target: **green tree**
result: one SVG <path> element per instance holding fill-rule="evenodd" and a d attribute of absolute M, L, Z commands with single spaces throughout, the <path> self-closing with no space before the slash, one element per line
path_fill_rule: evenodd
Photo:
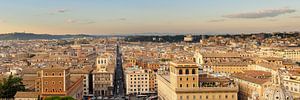
<path fill-rule="evenodd" d="M 60 100 L 75 100 L 75 99 L 69 96 L 65 96 L 67 97 L 62 97 L 62 99 Z"/>
<path fill-rule="evenodd" d="M 25 89 L 25 87 L 22 82 L 22 78 L 18 77 L 14 77 L 11 75 L 7 78 L 8 79 L 4 78 L 2 83 L 0 83 L 0 98 L 13 98 L 17 91 L 24 91 Z"/>
<path fill-rule="evenodd" d="M 45 100 L 61 100 L 61 97 L 57 96 L 54 96 L 50 97 L 46 97 Z"/>

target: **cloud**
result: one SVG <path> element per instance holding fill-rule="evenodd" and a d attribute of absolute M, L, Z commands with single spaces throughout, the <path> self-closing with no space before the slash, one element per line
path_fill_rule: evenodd
<path fill-rule="evenodd" d="M 285 14 L 289 13 L 293 13 L 297 11 L 296 10 L 288 8 L 281 8 L 279 9 L 265 9 L 253 12 L 248 12 L 240 13 L 225 15 L 222 17 L 231 18 L 237 18 L 252 19 L 263 18 L 270 17 L 274 17 Z"/>
<path fill-rule="evenodd" d="M 57 9 L 49 13 L 51 15 L 60 14 L 61 13 L 65 13 L 69 12 L 69 10 L 62 8 L 64 9 Z"/>
<path fill-rule="evenodd" d="M 0 19 L 0 23 L 5 23 L 6 21 L 2 19 Z"/>
<path fill-rule="evenodd" d="M 67 18 L 66 23 L 70 23 L 83 24 L 92 24 L 97 22 L 90 20 L 80 20 L 72 19 L 68 19 Z"/>
<path fill-rule="evenodd" d="M 64 13 L 70 11 L 66 9 L 57 9 L 56 12 L 59 13 Z"/>
<path fill-rule="evenodd" d="M 224 19 L 216 19 L 212 20 L 207 21 L 209 22 L 223 22 L 227 20 Z"/>
<path fill-rule="evenodd" d="M 293 16 L 290 18 L 300 18 L 300 16 Z"/>
<path fill-rule="evenodd" d="M 122 21 L 126 21 L 128 19 L 124 18 L 119 18 L 118 20 Z"/>

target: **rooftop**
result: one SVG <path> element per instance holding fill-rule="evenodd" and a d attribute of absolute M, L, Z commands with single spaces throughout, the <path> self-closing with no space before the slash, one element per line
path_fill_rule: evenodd
<path fill-rule="evenodd" d="M 261 71 L 255 70 L 248 70 L 250 71 L 246 71 L 239 73 L 234 73 L 231 75 L 232 77 L 247 81 L 258 84 L 263 84 L 272 80 L 271 79 L 272 76 L 270 72 Z"/>

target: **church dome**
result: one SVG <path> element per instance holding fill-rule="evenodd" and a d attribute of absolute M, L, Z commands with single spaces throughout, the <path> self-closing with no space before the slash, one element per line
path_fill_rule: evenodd
<path fill-rule="evenodd" d="M 293 100 L 292 94 L 288 91 L 282 86 L 278 86 L 274 85 L 274 86 L 267 88 L 264 94 L 264 96 L 265 100 Z"/>

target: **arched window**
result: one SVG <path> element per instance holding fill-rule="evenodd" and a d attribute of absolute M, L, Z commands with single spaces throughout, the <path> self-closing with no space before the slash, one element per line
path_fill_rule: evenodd
<path fill-rule="evenodd" d="M 182 74 L 182 69 L 179 69 L 179 74 Z"/>
<path fill-rule="evenodd" d="M 195 69 L 192 69 L 192 74 L 195 74 L 196 73 Z"/>
<path fill-rule="evenodd" d="M 189 69 L 186 69 L 186 70 L 185 74 L 189 74 Z"/>

